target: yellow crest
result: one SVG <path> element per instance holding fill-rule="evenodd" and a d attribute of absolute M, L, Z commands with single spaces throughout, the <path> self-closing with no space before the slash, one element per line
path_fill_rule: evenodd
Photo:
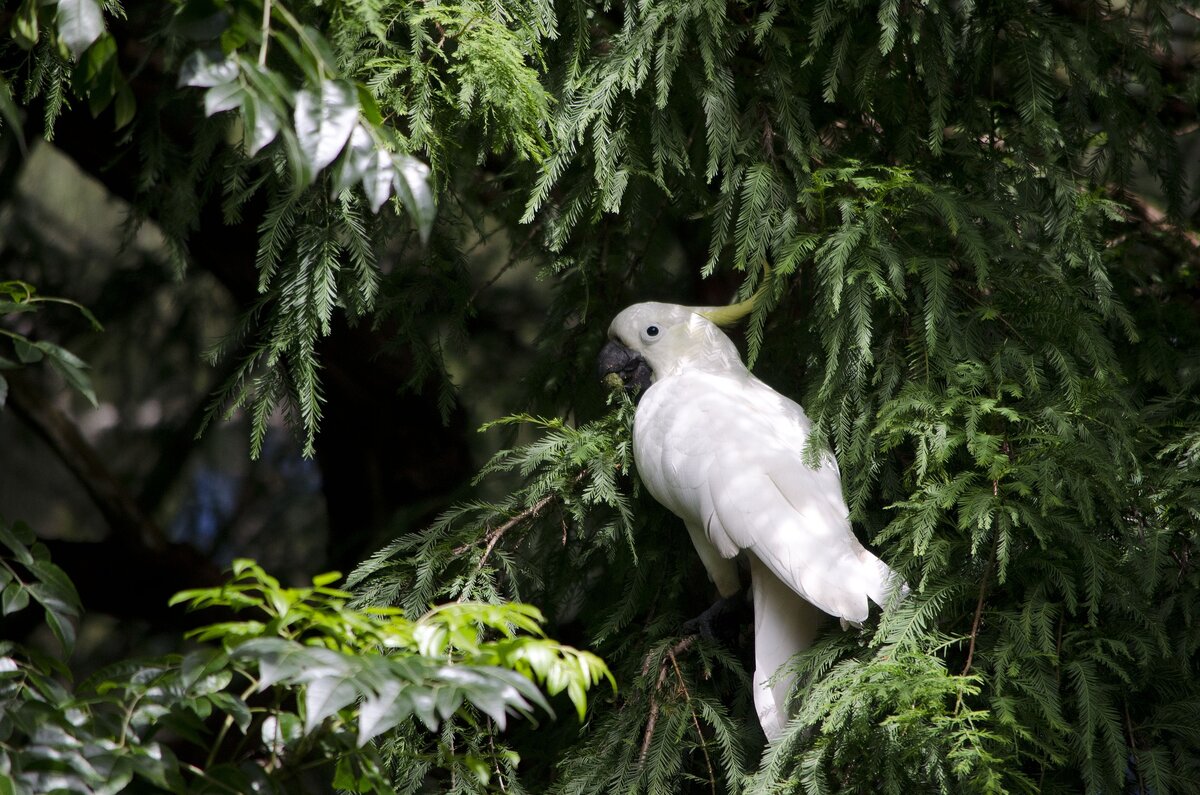
<path fill-rule="evenodd" d="M 704 317 L 719 326 L 731 326 L 748 316 L 766 293 L 770 274 L 770 267 L 764 262 L 762 283 L 753 295 L 749 298 L 731 305 L 718 307 L 699 307 L 694 309 L 695 313 Z"/>

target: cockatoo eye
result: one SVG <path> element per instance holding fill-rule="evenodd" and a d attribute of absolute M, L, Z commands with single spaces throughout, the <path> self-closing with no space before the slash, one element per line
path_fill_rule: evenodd
<path fill-rule="evenodd" d="M 659 335 L 660 330 L 658 326 L 654 325 L 651 325 L 646 328 L 645 332 L 646 336 L 653 338 Z"/>

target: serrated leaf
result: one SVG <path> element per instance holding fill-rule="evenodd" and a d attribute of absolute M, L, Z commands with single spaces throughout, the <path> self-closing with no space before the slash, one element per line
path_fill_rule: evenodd
<path fill-rule="evenodd" d="M 399 155 L 394 158 L 395 175 L 393 187 L 417 228 L 422 243 L 427 245 L 436 215 L 436 204 L 430 180 L 430 169 L 426 164 L 413 157 L 405 155 Z"/>
<path fill-rule="evenodd" d="M 72 54 L 77 60 L 104 32 L 104 20 L 98 0 L 59 0 L 57 7 L 57 22 L 59 35 Z"/>

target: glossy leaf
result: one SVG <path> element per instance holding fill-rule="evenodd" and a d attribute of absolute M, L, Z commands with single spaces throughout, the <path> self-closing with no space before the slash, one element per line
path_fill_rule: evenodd
<path fill-rule="evenodd" d="M 239 65 L 235 60 L 227 58 L 221 53 L 204 50 L 197 50 L 187 57 L 180 68 L 177 85 L 208 88 L 232 82 L 236 79 L 239 73 Z"/>
<path fill-rule="evenodd" d="M 319 172 L 335 160 L 346 144 L 358 122 L 358 109 L 357 92 L 352 84 L 341 80 L 323 80 L 319 94 L 307 89 L 296 92 L 294 120 L 296 133 L 301 149 L 314 173 Z"/>
<path fill-rule="evenodd" d="M 248 92 L 245 96 L 242 105 L 245 134 L 244 144 L 247 155 L 254 156 L 278 137 L 280 129 L 281 120 L 271 105 L 260 101 L 254 94 Z"/>
<path fill-rule="evenodd" d="M 364 169 L 361 183 L 372 212 L 377 212 L 388 199 L 392 192 L 395 173 L 392 155 L 385 151 L 375 151 Z"/>
<path fill-rule="evenodd" d="M 436 204 L 430 180 L 431 174 L 430 169 L 426 164 L 411 156 L 401 155 L 395 157 L 394 186 L 397 194 L 416 226 L 422 243 L 428 244 L 436 214 Z"/>
<path fill-rule="evenodd" d="M 244 88 L 239 84 L 234 82 L 214 86 L 205 92 L 204 101 L 205 115 L 211 116 L 221 112 L 234 109 L 240 107 L 246 94 Z"/>
<path fill-rule="evenodd" d="M 78 59 L 104 32 L 104 20 L 98 0 L 59 0 L 57 6 L 57 23 L 60 36 L 74 57 Z"/>

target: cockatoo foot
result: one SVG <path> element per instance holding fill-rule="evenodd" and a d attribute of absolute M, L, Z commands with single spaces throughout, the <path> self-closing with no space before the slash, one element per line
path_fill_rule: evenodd
<path fill-rule="evenodd" d="M 747 604 L 744 591 L 739 591 L 729 596 L 721 598 L 699 615 L 685 622 L 682 626 L 683 634 L 698 634 L 705 639 L 722 641 L 730 645 L 736 640 L 740 628 L 749 622 L 746 612 Z"/>

